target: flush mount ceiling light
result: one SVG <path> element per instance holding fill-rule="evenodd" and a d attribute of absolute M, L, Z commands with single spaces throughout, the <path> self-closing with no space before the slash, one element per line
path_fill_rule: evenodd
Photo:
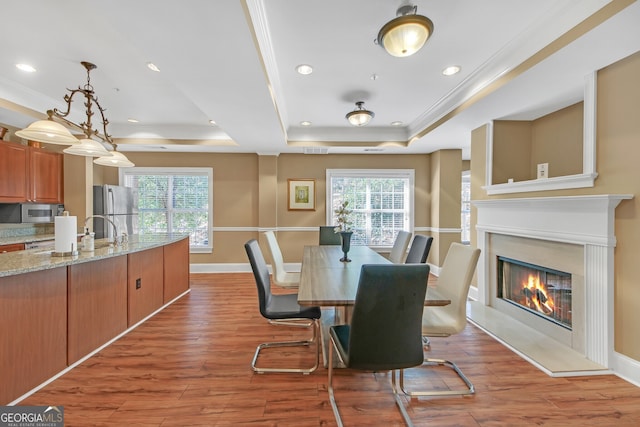
<path fill-rule="evenodd" d="M 417 6 L 413 5 L 402 5 L 397 10 L 397 17 L 386 23 L 379 31 L 376 43 L 383 47 L 390 55 L 398 57 L 404 57 L 412 55 L 422 48 L 435 29 L 433 23 L 429 18 L 421 15 L 417 15 Z"/>
<path fill-rule="evenodd" d="M 346 114 L 346 118 L 352 125 L 357 126 L 363 126 L 369 123 L 370 121 L 375 115 L 372 111 L 368 110 L 363 107 L 364 102 L 360 101 L 355 103 L 356 105 L 356 109 Z"/>
<path fill-rule="evenodd" d="M 446 76 L 451 76 L 456 74 L 461 71 L 461 67 L 457 65 L 451 65 L 453 66 L 449 66 L 444 69 L 443 68 L 442 74 Z"/>
<path fill-rule="evenodd" d="M 120 162 L 99 163 L 107 166 L 126 167 L 135 166 L 121 153 L 116 152 L 117 146 L 108 133 L 106 128 L 109 122 L 104 115 L 104 109 L 100 106 L 90 81 L 90 71 L 96 68 L 94 64 L 84 61 L 80 62 L 87 71 L 87 83 L 82 87 L 72 90 L 68 89 L 70 93 L 65 95 L 63 99 L 67 104 L 67 110 L 63 112 L 56 108 L 47 111 L 48 119 L 34 122 L 26 128 L 16 132 L 17 136 L 34 141 L 52 144 L 84 146 L 82 150 L 68 150 L 69 154 L 88 156 L 93 156 L 92 142 L 80 141 L 64 126 L 60 122 L 67 126 L 81 130 L 87 140 L 97 138 L 114 148 L 112 154 L 104 157 L 108 160 L 119 154 Z M 71 121 L 67 118 L 71 111 L 71 105 L 74 96 L 79 93 L 85 97 L 84 104 L 86 108 L 86 121 L 78 124 Z M 102 121 L 102 132 L 94 129 L 91 120 L 94 113 L 93 108 L 94 104 L 98 108 Z"/>

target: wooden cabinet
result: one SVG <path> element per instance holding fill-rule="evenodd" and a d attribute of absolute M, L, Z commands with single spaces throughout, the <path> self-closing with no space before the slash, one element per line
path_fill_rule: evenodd
<path fill-rule="evenodd" d="M 68 346 L 67 361 L 70 365 L 89 353 L 115 337 L 127 328 L 127 257 L 123 255 L 112 258 L 72 265 L 68 267 Z"/>
<path fill-rule="evenodd" d="M 163 302 L 166 304 L 189 289 L 189 238 L 170 244 L 163 246 L 164 252 L 164 298 Z"/>
<path fill-rule="evenodd" d="M 25 244 L 23 243 L 14 243 L 16 244 L 12 244 L 0 245 L 0 253 L 19 251 L 25 250 Z"/>
<path fill-rule="evenodd" d="M 138 252 L 128 254 L 128 326 L 132 326 L 160 308 L 163 304 L 163 247 L 158 247 Z"/>
<path fill-rule="evenodd" d="M 0 404 L 6 404 L 40 384 L 62 370 L 66 368 L 67 354 L 67 267 L 62 267 L 0 278 Z"/>
<path fill-rule="evenodd" d="M 41 148 L 29 147 L 29 191 L 30 201 L 34 202 L 49 203 L 64 203 L 63 162 L 63 155 L 59 153 L 54 153 Z"/>
<path fill-rule="evenodd" d="M 63 154 L 51 152 L 41 148 L 28 146 L 7 142 L 0 142 L 0 202 L 5 203 L 37 202 L 46 203 L 64 203 L 63 164 Z"/>
<path fill-rule="evenodd" d="M 29 163 L 28 158 L 28 147 L 22 145 L 5 142 L 0 142 L 0 202 L 25 202 L 28 198 L 28 191 L 29 187 L 28 176 Z"/>

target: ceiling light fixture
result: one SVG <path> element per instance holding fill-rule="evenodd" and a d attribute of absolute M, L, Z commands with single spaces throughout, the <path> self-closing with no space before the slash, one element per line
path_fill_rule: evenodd
<path fill-rule="evenodd" d="M 303 126 L 307 127 L 312 125 L 312 122 L 308 121 L 302 121 L 301 120 L 300 125 Z"/>
<path fill-rule="evenodd" d="M 422 48 L 435 29 L 433 23 L 429 18 L 421 15 L 417 15 L 417 6 L 407 4 L 400 6 L 397 10 L 397 17 L 386 23 L 379 31 L 376 43 L 383 47 L 390 55 L 398 57 L 404 57 L 412 55 Z"/>
<path fill-rule="evenodd" d="M 300 74 L 303 75 L 307 75 L 312 74 L 313 70 L 312 66 L 307 64 L 301 64 L 296 67 L 296 71 Z"/>
<path fill-rule="evenodd" d="M 75 144 L 63 150 L 64 153 L 89 157 L 113 157 L 112 152 L 107 151 L 105 147 L 99 142 L 88 138 L 81 139 L 79 144 Z"/>
<path fill-rule="evenodd" d="M 87 84 L 74 90 L 66 89 L 71 93 L 64 96 L 64 100 L 67 104 L 67 110 L 63 112 L 56 108 L 47 111 L 48 119 L 34 122 L 26 128 L 16 132 L 17 136 L 34 141 L 52 144 L 69 145 L 78 145 L 77 150 L 69 150 L 70 154 L 89 156 L 98 156 L 102 154 L 94 154 L 95 147 L 89 148 L 94 145 L 86 142 L 84 146 L 65 126 L 53 120 L 54 118 L 68 126 L 76 128 L 82 131 L 87 139 L 97 138 L 114 148 L 113 152 L 103 158 L 110 159 L 117 155 L 122 158 L 120 163 L 111 161 L 106 166 L 129 167 L 135 166 L 121 153 L 116 152 L 117 146 L 108 133 L 106 128 L 109 122 L 104 115 L 104 109 L 100 106 L 90 81 L 90 71 L 96 68 L 94 64 L 83 61 L 81 63 L 87 71 Z M 74 96 L 79 93 L 85 97 L 84 104 L 86 108 L 86 121 L 79 124 L 74 123 L 67 118 L 71 111 L 71 105 Z M 93 107 L 94 103 L 98 109 L 102 120 L 103 129 L 102 133 L 93 128 L 91 120 L 94 114 Z M 98 162 L 101 158 L 93 161 L 97 164 L 106 164 Z M 80 154 L 83 150 L 80 147 L 89 149 Z"/>
<path fill-rule="evenodd" d="M 159 68 L 153 63 L 152 62 L 148 62 L 147 65 L 147 67 L 151 70 L 155 72 L 160 72 Z"/>
<path fill-rule="evenodd" d="M 37 70 L 32 66 L 28 64 L 20 63 L 15 65 L 17 66 L 16 67 L 22 71 L 26 72 L 31 73 L 35 72 Z"/>
<path fill-rule="evenodd" d="M 454 75 L 461 71 L 461 67 L 457 65 L 451 65 L 453 66 L 446 67 L 442 72 L 443 75 L 448 76 Z"/>
<path fill-rule="evenodd" d="M 346 118 L 352 125 L 357 126 L 362 126 L 367 125 L 370 121 L 375 115 L 372 111 L 368 110 L 363 107 L 364 103 L 363 101 L 359 101 L 355 103 L 357 108 L 346 114 Z"/>

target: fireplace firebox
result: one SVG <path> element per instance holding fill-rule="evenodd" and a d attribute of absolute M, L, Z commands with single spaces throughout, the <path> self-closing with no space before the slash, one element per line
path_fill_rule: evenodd
<path fill-rule="evenodd" d="M 497 280 L 497 297 L 530 312 L 570 330 L 572 329 L 572 297 L 571 274 L 566 272 L 556 270 L 504 257 L 498 256 Z"/>

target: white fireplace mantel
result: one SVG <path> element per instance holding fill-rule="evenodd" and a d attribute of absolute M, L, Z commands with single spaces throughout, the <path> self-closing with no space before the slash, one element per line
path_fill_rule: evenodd
<path fill-rule="evenodd" d="M 471 203 L 477 208 L 477 226 L 478 246 L 481 250 L 481 257 L 478 264 L 478 288 L 476 296 L 479 302 L 485 305 L 490 305 L 489 262 L 487 248 L 490 234 L 494 233 L 506 235 L 582 245 L 584 249 L 586 312 L 586 357 L 603 366 L 610 368 L 613 348 L 613 310 L 614 250 L 616 239 L 614 230 L 615 216 L 615 209 L 622 200 L 633 199 L 633 194 L 608 194 L 604 195 L 572 196 L 480 200 Z"/>

